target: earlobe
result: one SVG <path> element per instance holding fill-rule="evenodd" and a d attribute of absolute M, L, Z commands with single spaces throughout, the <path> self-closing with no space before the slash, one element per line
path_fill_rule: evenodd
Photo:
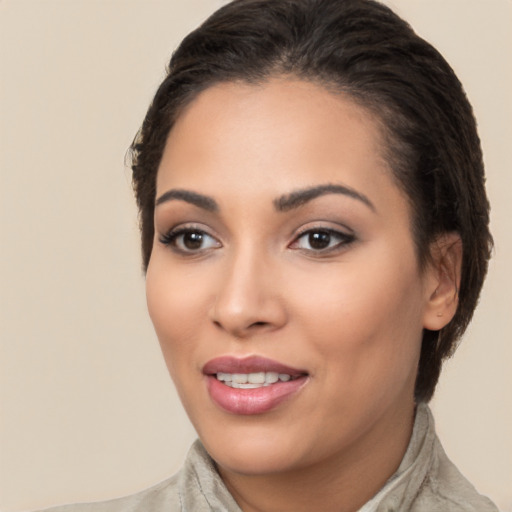
<path fill-rule="evenodd" d="M 423 324 L 424 328 L 434 331 L 440 330 L 451 321 L 457 310 L 463 251 L 462 242 L 458 233 L 445 233 L 437 238 L 431 247 L 431 260 L 429 264 L 426 294 L 427 298 Z"/>

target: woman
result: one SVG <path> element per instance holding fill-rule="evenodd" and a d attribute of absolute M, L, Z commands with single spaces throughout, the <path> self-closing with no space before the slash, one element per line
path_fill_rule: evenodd
<path fill-rule="evenodd" d="M 144 268 L 147 272 L 148 307 L 169 370 L 199 439 L 178 476 L 128 498 L 58 510 L 188 510 L 272 511 L 303 510 L 369 511 L 496 510 L 492 503 L 477 493 L 446 457 L 437 438 L 427 404 L 434 392 L 444 358 L 450 355 L 471 318 L 485 276 L 491 244 L 481 151 L 471 108 L 454 73 L 441 56 L 386 7 L 369 0 L 238 0 L 222 8 L 184 40 L 176 52 L 132 148 L 134 186 L 140 212 Z"/>

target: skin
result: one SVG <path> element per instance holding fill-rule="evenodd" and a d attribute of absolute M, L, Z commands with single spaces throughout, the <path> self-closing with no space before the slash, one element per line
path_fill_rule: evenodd
<path fill-rule="evenodd" d="M 414 414 L 413 393 L 423 328 L 440 329 L 455 313 L 458 258 L 452 238 L 439 240 L 428 268 L 420 270 L 411 233 L 411 217 L 407 199 L 398 188 L 383 157 L 380 130 L 371 115 L 344 95 L 335 95 L 320 86 L 288 78 L 275 78 L 259 86 L 236 83 L 219 84 L 204 91 L 185 109 L 170 133 L 157 177 L 157 199 L 154 248 L 147 273 L 147 305 L 171 375 L 190 418 L 231 493 L 244 511 L 357 510 L 382 487 L 399 465 L 411 436 Z M 241 357 L 252 355 L 264 356 L 308 372 L 307 382 L 296 394 L 267 413 L 246 416 L 226 412 L 210 399 L 202 369 L 207 360 L 226 355 Z M 357 194 L 327 193 L 283 211 L 276 210 L 276 200 L 296 191 L 329 184 L 344 187 Z M 218 207 L 214 212 L 171 191 L 187 190 L 213 199 Z M 306 231 L 332 230 L 327 251 L 314 248 Z M 174 228 L 189 228 L 188 235 L 161 240 Z M 190 250 L 184 243 L 200 231 L 204 240 Z"/>

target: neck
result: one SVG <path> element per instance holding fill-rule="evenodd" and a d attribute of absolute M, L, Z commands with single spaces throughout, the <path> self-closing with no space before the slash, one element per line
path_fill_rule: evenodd
<path fill-rule="evenodd" d="M 333 454 L 313 465 L 285 472 L 268 475 L 246 475 L 232 472 L 220 467 L 219 472 L 228 489 L 244 512 L 296 512 L 318 510 L 329 512 L 356 512 L 381 489 L 398 468 L 407 448 L 412 432 L 414 417 L 414 403 L 399 410 L 388 411 L 388 414 L 349 448 Z"/>

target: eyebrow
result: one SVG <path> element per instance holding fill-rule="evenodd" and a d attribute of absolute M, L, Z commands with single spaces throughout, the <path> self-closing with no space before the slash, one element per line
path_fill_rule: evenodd
<path fill-rule="evenodd" d="M 280 212 L 286 212 L 302 206 L 308 202 L 324 195 L 331 194 L 341 194 L 360 201 L 375 212 L 376 209 L 372 202 L 363 194 L 347 186 L 330 184 L 325 184 L 298 190 L 281 196 L 273 201 L 275 209 Z M 155 202 L 155 206 L 174 200 L 179 200 L 184 201 L 210 212 L 218 212 L 219 208 L 218 204 L 212 197 L 188 190 L 180 189 L 172 189 L 162 194 Z"/>
<path fill-rule="evenodd" d="M 375 213 L 376 209 L 372 202 L 363 194 L 347 186 L 331 184 L 325 184 L 295 191 L 277 198 L 273 203 L 276 209 L 281 212 L 285 212 L 297 208 L 318 197 L 329 194 L 341 194 L 357 200 L 369 207 Z"/>
<path fill-rule="evenodd" d="M 217 202 L 211 197 L 191 191 L 180 189 L 172 189 L 162 194 L 156 201 L 154 206 L 156 206 L 172 200 L 181 200 L 201 208 L 210 212 L 217 212 L 219 209 Z"/>

